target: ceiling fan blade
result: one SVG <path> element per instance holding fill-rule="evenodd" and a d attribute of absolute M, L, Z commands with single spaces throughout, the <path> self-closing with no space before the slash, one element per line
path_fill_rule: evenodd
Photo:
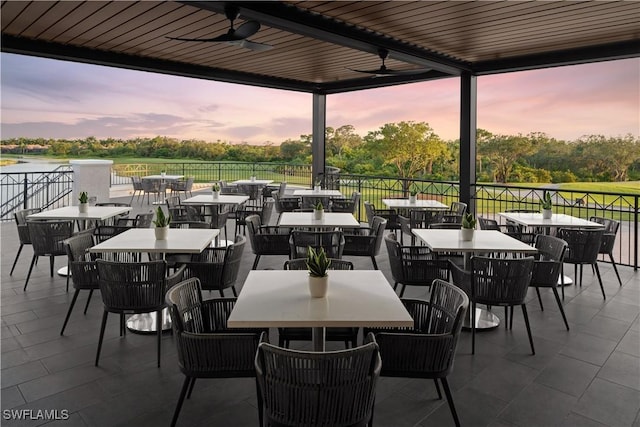
<path fill-rule="evenodd" d="M 231 33 L 237 40 L 241 40 L 250 37 L 258 32 L 261 26 L 259 22 L 255 21 L 247 21 L 241 25 Z"/>
<path fill-rule="evenodd" d="M 219 40 L 219 36 L 214 38 L 200 39 L 189 38 L 173 37 L 168 37 L 168 36 L 165 38 L 172 40 L 182 41 L 201 42 L 217 42 L 222 41 L 224 40 Z"/>
<path fill-rule="evenodd" d="M 260 52 L 269 50 L 273 48 L 273 46 L 271 45 L 255 42 L 247 40 L 243 40 L 236 42 L 232 42 L 232 43 L 251 50 Z"/>
<path fill-rule="evenodd" d="M 349 70 L 360 73 L 369 74 L 373 76 L 378 77 L 398 75 L 416 75 L 425 73 L 431 71 L 431 69 L 424 69 L 402 70 L 394 70 L 383 67 L 385 68 L 381 68 L 373 70 L 360 70 L 348 68 Z"/>

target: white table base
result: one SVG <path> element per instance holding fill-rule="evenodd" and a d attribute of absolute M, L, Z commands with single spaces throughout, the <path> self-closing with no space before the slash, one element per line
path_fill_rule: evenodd
<path fill-rule="evenodd" d="M 500 320 L 497 316 L 487 309 L 476 307 L 476 312 L 475 327 L 476 331 L 481 331 L 494 329 L 500 325 Z M 471 310 L 469 310 L 462 327 L 465 330 L 471 330 L 472 321 Z"/>
<path fill-rule="evenodd" d="M 157 332 L 156 325 L 157 316 L 155 312 L 148 313 L 136 314 L 129 317 L 126 322 L 126 326 L 132 333 L 145 334 L 154 334 Z M 166 307 L 162 312 L 162 331 L 165 332 L 171 330 L 171 320 L 169 311 Z"/>

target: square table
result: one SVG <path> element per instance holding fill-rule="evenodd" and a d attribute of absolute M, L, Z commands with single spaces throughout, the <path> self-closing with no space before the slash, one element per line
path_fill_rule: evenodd
<path fill-rule="evenodd" d="M 451 208 L 449 206 L 435 200 L 417 200 L 412 203 L 407 199 L 382 199 L 382 202 L 390 209 L 413 209 L 436 210 L 448 210 Z"/>
<path fill-rule="evenodd" d="M 178 180 L 184 178 L 184 175 L 170 175 L 164 174 L 166 175 L 159 174 L 161 175 L 150 175 L 142 177 L 142 179 L 152 179 L 169 181 L 173 181 Z"/>
<path fill-rule="evenodd" d="M 174 253 L 188 253 L 197 254 L 207 248 L 219 233 L 219 229 L 169 229 L 167 240 L 156 240 L 154 228 L 134 228 L 125 231 L 89 249 L 90 253 L 137 252 L 158 253 L 165 254 L 169 252 Z M 144 333 L 156 333 L 156 312 L 150 313 L 132 315 L 127 321 L 127 328 L 135 332 Z M 171 320 L 167 309 L 163 310 L 162 329 L 168 331 L 171 327 Z"/>
<path fill-rule="evenodd" d="M 523 242 L 496 230 L 475 230 L 473 239 L 469 241 L 463 241 L 460 236 L 462 230 L 436 229 L 413 229 L 412 233 L 419 238 L 435 253 L 448 252 L 462 252 L 464 256 L 464 265 L 465 269 L 469 268 L 470 257 L 474 253 L 512 253 L 533 254 L 537 253 L 537 249 Z M 500 322 L 499 318 L 489 311 L 476 307 L 476 329 L 486 330 L 497 327 Z M 471 315 L 470 310 L 463 327 L 470 328 Z"/>
<path fill-rule="evenodd" d="M 314 351 L 324 351 L 326 327 L 413 327 L 414 321 L 381 271 L 374 270 L 329 270 L 329 286 L 327 296 L 323 298 L 311 298 L 308 286 L 308 272 L 303 270 L 253 270 L 249 273 L 227 322 L 229 328 L 312 327 L 313 347 Z"/>
<path fill-rule="evenodd" d="M 360 225 L 356 218 L 351 213 L 329 212 L 324 212 L 322 219 L 318 220 L 314 219 L 314 212 L 282 212 L 279 219 L 278 225 L 285 227 L 327 228 L 358 228 Z"/>
<path fill-rule="evenodd" d="M 596 222 L 590 221 L 564 214 L 553 214 L 550 219 L 544 219 L 542 213 L 508 212 L 501 212 L 497 214 L 506 219 L 527 227 L 544 227 L 545 229 L 552 228 L 603 228 L 602 224 Z"/>
<path fill-rule="evenodd" d="M 298 189 L 293 191 L 293 196 L 304 197 L 342 197 L 342 193 L 338 190 L 331 190 L 323 189 L 319 190 L 307 189 Z"/>
<path fill-rule="evenodd" d="M 81 213 L 78 206 L 69 206 L 38 212 L 27 217 L 28 220 L 105 220 L 115 216 L 129 212 L 132 207 L 125 206 L 121 207 L 109 206 L 87 206 L 87 213 Z"/>
<path fill-rule="evenodd" d="M 210 195 L 197 195 L 186 199 L 181 201 L 180 203 L 185 205 L 189 204 L 200 205 L 225 205 L 223 204 L 241 205 L 249 200 L 249 196 L 245 195 L 232 195 L 220 194 L 217 198 L 213 198 L 213 195 L 209 194 Z"/>
<path fill-rule="evenodd" d="M 232 182 L 232 184 L 239 185 L 252 185 L 265 186 L 270 184 L 274 181 L 273 180 L 261 179 L 257 179 L 253 180 L 249 179 L 240 179 L 242 180 L 237 180 Z"/>

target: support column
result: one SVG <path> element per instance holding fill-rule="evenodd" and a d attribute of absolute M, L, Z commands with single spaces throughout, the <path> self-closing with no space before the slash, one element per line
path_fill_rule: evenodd
<path fill-rule="evenodd" d="M 87 192 L 90 200 L 93 203 L 110 202 L 110 187 L 112 160 L 88 159 L 69 160 L 69 162 L 72 166 L 74 174 L 72 189 L 73 196 L 72 203 L 74 205 L 78 204 L 78 198 L 81 192 Z"/>
<path fill-rule="evenodd" d="M 465 71 L 461 76 L 460 133 L 460 156 L 459 161 L 460 201 L 468 204 L 468 210 L 475 213 L 475 207 L 472 201 L 473 192 L 475 191 L 476 175 L 476 142 L 477 120 L 477 77 L 470 74 Z"/>
<path fill-rule="evenodd" d="M 311 184 L 312 186 L 318 176 L 324 177 L 325 169 L 325 147 L 326 143 L 325 139 L 326 133 L 326 95 L 314 93 L 313 96 L 313 112 L 312 135 L 312 179 Z"/>

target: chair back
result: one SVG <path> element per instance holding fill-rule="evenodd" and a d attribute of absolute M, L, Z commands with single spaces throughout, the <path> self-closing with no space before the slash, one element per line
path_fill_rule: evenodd
<path fill-rule="evenodd" d="M 150 213 L 137 214 L 135 218 L 135 227 L 138 228 L 150 228 L 153 220 L 154 214 L 153 212 L 148 212 Z"/>
<path fill-rule="evenodd" d="M 373 335 L 369 335 L 362 346 L 347 350 L 327 352 L 313 352 L 290 350 L 272 345 L 266 342 L 260 343 L 255 361 L 256 374 L 259 391 L 259 410 L 264 409 L 265 425 L 290 426 L 366 426 L 373 417 L 376 385 L 380 374 L 381 364 L 380 356 Z"/>
<path fill-rule="evenodd" d="M 356 205 L 355 202 L 351 199 L 332 198 L 331 201 L 331 212 L 339 212 L 355 214 Z"/>
<path fill-rule="evenodd" d="M 385 238 L 392 276 L 395 282 L 405 285 L 422 286 L 430 286 L 434 279 L 438 279 L 447 280 L 449 276 L 449 264 L 447 260 L 439 257 L 430 251 L 428 247 L 424 246 L 402 246 L 397 240 L 396 235 L 390 232 Z"/>
<path fill-rule="evenodd" d="M 34 255 L 41 256 L 47 256 L 66 255 L 65 240 L 73 235 L 73 221 L 37 221 L 27 220 L 27 224 L 31 241 L 33 247 Z"/>
<path fill-rule="evenodd" d="M 346 260 L 331 258 L 330 261 L 329 270 L 354 270 L 354 266 L 352 262 Z M 298 258 L 285 261 L 284 266 L 284 270 L 307 270 L 306 258 Z"/>
<path fill-rule="evenodd" d="M 132 228 L 134 228 L 130 226 L 124 225 L 100 225 L 94 229 L 93 233 L 96 239 L 96 243 L 100 243 L 107 240 L 112 237 L 123 232 Z"/>
<path fill-rule="evenodd" d="M 535 237 L 535 247 L 538 251 L 539 258 L 535 260 L 532 273 L 531 286 L 553 287 L 557 286 L 559 277 L 561 272 L 566 250 L 568 246 L 567 242 L 554 236 L 540 234 Z"/>
<path fill-rule="evenodd" d="M 410 211 L 410 220 L 411 228 L 419 228 L 424 229 L 429 228 L 430 224 L 441 222 L 442 213 L 438 211 L 428 210 L 421 210 L 415 209 Z"/>
<path fill-rule="evenodd" d="M 375 207 L 370 202 L 366 201 L 365 200 L 364 204 L 367 221 L 370 225 L 371 224 L 375 215 Z"/>
<path fill-rule="evenodd" d="M 165 199 L 166 204 L 168 209 L 177 208 L 181 206 L 181 200 L 179 195 L 171 195 Z"/>
<path fill-rule="evenodd" d="M 193 255 L 190 262 L 185 263 L 185 277 L 197 277 L 203 290 L 221 290 L 226 289 L 235 285 L 238 276 L 242 255 L 246 242 L 246 238 L 238 235 L 234 243 L 226 247 L 209 247 L 204 249 L 201 253 Z"/>
<path fill-rule="evenodd" d="M 481 230 L 492 230 L 501 231 L 498 223 L 495 219 L 491 219 L 480 216 L 477 217 L 479 226 Z"/>
<path fill-rule="evenodd" d="M 491 305 L 520 305 L 524 302 L 531 279 L 534 261 L 533 257 L 519 258 L 499 258 L 475 256 L 471 258 L 471 293 L 470 298 L 476 303 Z"/>
<path fill-rule="evenodd" d="M 156 311 L 164 306 L 164 297 L 166 290 L 166 279 L 167 263 L 163 260 L 144 262 L 131 262 L 127 263 L 98 259 L 97 262 L 101 295 L 105 308 L 110 311 L 117 312 L 129 312 L 140 313 Z"/>
<path fill-rule="evenodd" d="M 31 208 L 19 210 L 14 213 L 14 217 L 16 224 L 18 232 L 18 236 L 21 244 L 31 244 L 31 239 L 29 234 L 29 230 L 27 224 L 27 216 L 36 213 L 41 212 L 41 208 Z"/>
<path fill-rule="evenodd" d="M 171 220 L 173 221 L 169 224 L 170 228 L 187 229 L 206 229 L 211 228 L 210 224 L 206 222 L 202 221 L 175 221 Z"/>
<path fill-rule="evenodd" d="M 324 248 L 328 258 L 336 258 L 341 259 L 345 244 L 345 239 L 342 231 L 312 231 L 292 230 L 290 237 L 290 258 L 306 258 L 309 246 L 317 250 Z"/>
<path fill-rule="evenodd" d="M 285 182 L 281 182 L 279 185 L 278 191 L 278 195 L 281 197 L 284 197 L 287 185 L 287 183 Z"/>
<path fill-rule="evenodd" d="M 614 248 L 616 236 L 619 228 L 620 223 L 619 221 L 607 218 L 592 216 L 589 220 L 604 225 L 604 231 L 602 239 L 599 253 L 604 254 L 611 254 Z"/>
<path fill-rule="evenodd" d="M 557 237 L 567 242 L 568 246 L 564 261 L 568 263 L 577 264 L 591 264 L 595 263 L 600 252 L 601 242 L 604 233 L 604 229 L 558 229 Z"/>
<path fill-rule="evenodd" d="M 289 197 L 284 199 L 282 193 L 278 192 L 273 192 L 274 200 L 274 206 L 277 213 L 288 212 L 292 212 L 300 207 L 300 202 L 298 198 Z"/>
<path fill-rule="evenodd" d="M 467 210 L 467 204 L 463 202 L 452 202 L 450 208 L 450 213 L 456 215 L 464 216 Z"/>
<path fill-rule="evenodd" d="M 260 215 L 262 224 L 267 225 L 269 224 L 273 210 L 274 206 L 274 202 L 273 200 L 263 201 L 262 211 L 261 209 Z"/>
<path fill-rule="evenodd" d="M 134 192 L 135 191 L 141 191 L 144 189 L 142 184 L 143 182 L 143 180 L 138 176 L 132 176 L 131 178 Z"/>
<path fill-rule="evenodd" d="M 384 236 L 384 232 L 386 228 L 387 223 L 387 219 L 377 216 L 373 220 L 371 228 L 371 235 L 376 237 L 372 246 L 371 251 L 371 255 L 378 255 L 380 251 L 381 246 Z"/>
<path fill-rule="evenodd" d="M 206 222 L 204 215 L 202 212 L 203 206 L 201 205 L 194 205 L 188 204 L 190 205 L 184 205 L 186 217 L 187 221 L 194 222 Z"/>
<path fill-rule="evenodd" d="M 73 285 L 75 289 L 99 289 L 97 265 L 88 251 L 94 244 L 92 230 L 79 233 L 65 240 L 69 271 Z"/>

